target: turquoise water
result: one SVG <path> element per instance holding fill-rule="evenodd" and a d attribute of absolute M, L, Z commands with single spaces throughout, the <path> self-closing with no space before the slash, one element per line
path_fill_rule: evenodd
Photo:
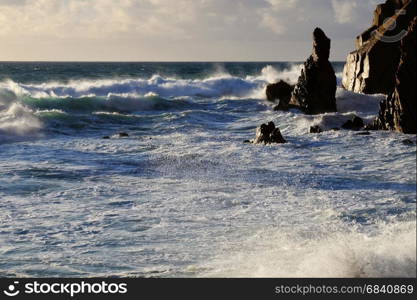
<path fill-rule="evenodd" d="M 331 131 L 316 135 L 307 134 L 309 127 L 316 124 L 330 128 L 340 125 L 355 113 L 369 122 L 376 115 L 381 96 L 358 95 L 338 89 L 337 96 L 339 113 L 307 117 L 296 111 L 274 113 L 264 98 L 265 85 L 278 79 L 296 82 L 301 67 L 299 63 L 0 63 L 0 276 L 55 276 L 240 277 L 351 277 L 416 276 L 416 146 L 402 144 L 402 140 L 416 137 L 389 132 L 376 132 L 366 137 L 347 131 Z M 276 146 L 256 146 L 244 144 L 244 140 L 253 138 L 256 126 L 272 119 L 290 143 Z M 343 63 L 334 63 L 339 79 Z M 127 132 L 129 137 L 119 137 L 120 132 Z"/>

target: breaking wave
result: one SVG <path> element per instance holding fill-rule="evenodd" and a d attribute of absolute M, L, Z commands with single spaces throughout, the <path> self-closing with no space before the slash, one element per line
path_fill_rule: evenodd
<path fill-rule="evenodd" d="M 147 79 L 140 78 L 124 79 L 80 80 L 71 81 L 67 83 L 55 82 L 47 82 L 39 84 L 28 84 L 18 83 L 11 80 L 0 83 L 0 89 L 5 89 L 13 92 L 19 96 L 28 96 L 39 99 L 48 98 L 75 98 L 98 97 L 134 97 L 157 96 L 165 98 L 190 97 L 217 98 L 230 96 L 233 97 L 249 97 L 259 90 L 263 90 L 266 84 L 281 79 L 295 82 L 298 77 L 301 67 L 300 65 L 295 65 L 290 68 L 279 71 L 271 66 L 267 66 L 262 69 L 261 73 L 255 76 L 247 76 L 244 78 L 233 76 L 225 72 L 216 74 L 203 79 L 180 79 L 164 77 L 156 74 Z"/>
<path fill-rule="evenodd" d="M 93 80 L 89 79 L 72 80 L 65 82 L 51 81 L 39 83 L 20 83 L 9 79 L 0 82 L 0 135 L 2 141 L 27 137 L 37 136 L 43 127 L 51 123 L 55 126 L 58 122 L 78 128 L 95 120 L 99 117 L 103 122 L 126 121 L 126 114 L 133 114 L 145 111 L 204 110 L 200 105 L 200 100 L 208 99 L 231 100 L 247 99 L 264 100 L 266 85 L 282 79 L 295 84 L 302 69 L 302 64 L 292 64 L 288 68 L 278 69 L 270 65 L 265 66 L 258 74 L 241 77 L 229 75 L 224 69 L 202 79 L 180 79 L 169 77 L 165 77 L 155 74 L 149 78 L 136 78 L 124 79 L 120 78 Z M 297 115 L 295 124 L 303 132 L 315 123 L 326 129 L 340 126 L 355 113 L 367 120 L 371 120 L 377 112 L 381 96 L 369 96 L 356 94 L 339 89 L 337 95 L 339 113 L 333 114 L 327 114 L 316 116 Z M 116 113 L 125 115 L 105 115 L 96 113 Z M 78 118 L 72 118 L 76 114 Z"/>
<path fill-rule="evenodd" d="M 24 139 L 36 137 L 40 135 L 40 131 L 43 127 L 42 122 L 37 118 L 32 110 L 18 101 L 14 94 L 1 90 L 0 91 L 0 143 L 5 142 L 18 141 Z"/>
<path fill-rule="evenodd" d="M 415 221 L 380 225 L 373 234 L 362 233 L 354 228 L 320 234 L 305 232 L 280 232 L 264 230 L 257 233 L 240 249 L 227 254 L 228 250 L 213 261 L 201 267 L 207 271 L 200 275 L 207 277 L 306 277 L 367 278 L 416 277 L 416 242 L 415 238 L 416 226 Z"/>

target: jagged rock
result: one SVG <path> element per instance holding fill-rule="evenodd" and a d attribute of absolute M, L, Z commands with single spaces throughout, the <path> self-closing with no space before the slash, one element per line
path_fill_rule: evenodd
<path fill-rule="evenodd" d="M 279 129 L 280 128 L 277 128 L 273 122 L 269 122 L 268 124 L 263 124 L 259 127 L 258 128 L 257 127 L 255 140 L 252 142 L 255 144 L 265 144 L 282 143 L 286 143 L 286 141 L 283 137 Z"/>
<path fill-rule="evenodd" d="M 408 33 L 403 39 L 401 43 L 401 57 L 396 76 L 396 83 L 394 92 L 388 96 L 386 100 L 382 101 L 380 105 L 380 110 L 377 119 L 367 128 L 375 130 L 392 130 L 410 134 L 417 134 L 417 44 L 417 16 L 412 21 L 408 29 Z"/>
<path fill-rule="evenodd" d="M 290 105 L 298 106 L 301 110 L 308 114 L 317 114 L 336 111 L 336 99 L 335 95 L 337 82 L 334 70 L 329 60 L 331 41 L 320 28 L 315 28 L 313 35 L 314 40 L 313 47 L 313 53 L 304 64 L 301 74 L 291 96 Z"/>
<path fill-rule="evenodd" d="M 395 80 L 395 73 L 397 69 L 400 57 L 400 41 L 406 33 L 406 30 L 410 22 L 416 14 L 416 0 L 387 0 L 386 3 L 379 5 L 375 11 L 374 20 L 372 26 L 356 38 L 356 51 L 351 52 L 348 56 L 346 64 L 344 68 L 342 85 L 346 89 L 351 91 L 369 94 L 375 94 L 379 93 L 388 95 L 394 90 Z"/>
<path fill-rule="evenodd" d="M 363 119 L 359 118 L 361 117 L 354 116 L 351 120 L 349 120 L 342 125 L 342 128 L 345 129 L 349 130 L 353 130 L 357 131 L 361 129 L 365 126 Z"/>
<path fill-rule="evenodd" d="M 125 132 L 121 132 L 117 134 L 119 135 L 117 136 L 122 137 L 129 137 L 129 134 Z"/>
<path fill-rule="evenodd" d="M 279 100 L 279 104 L 275 107 L 274 106 L 274 110 L 288 110 L 288 105 L 290 101 L 291 97 L 291 95 L 294 89 L 294 85 L 291 85 L 286 82 L 282 80 L 280 80 L 280 81 L 274 84 L 269 84 L 266 89 L 266 95 L 268 100 L 272 102 Z"/>
<path fill-rule="evenodd" d="M 311 126 L 310 129 L 310 133 L 322 133 L 323 131 L 321 127 L 317 125 L 315 126 Z"/>

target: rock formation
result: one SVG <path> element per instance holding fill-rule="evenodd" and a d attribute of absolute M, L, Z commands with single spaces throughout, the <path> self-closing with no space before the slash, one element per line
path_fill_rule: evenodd
<path fill-rule="evenodd" d="M 280 80 L 280 81 L 274 84 L 269 84 L 266 89 L 266 95 L 268 100 L 272 102 L 279 100 L 279 104 L 273 109 L 275 110 L 288 110 L 291 97 L 291 95 L 294 89 L 294 85 L 291 85 L 286 82 L 282 80 Z"/>
<path fill-rule="evenodd" d="M 343 129 L 359 131 L 361 129 L 365 126 L 363 119 L 357 116 L 355 116 L 350 120 L 349 120 L 342 125 L 342 127 Z"/>
<path fill-rule="evenodd" d="M 400 41 L 404 36 L 410 22 L 416 15 L 416 0 L 387 0 L 386 3 L 379 5 L 375 11 L 373 25 L 356 39 L 356 50 L 352 52 L 348 55 L 346 64 L 343 73 L 343 87 L 348 90 L 361 93 L 372 94 L 380 93 L 388 95 L 394 90 L 395 80 L 395 75 L 398 65 L 400 57 Z"/>
<path fill-rule="evenodd" d="M 283 137 L 279 129 L 280 128 L 277 128 L 273 122 L 269 122 L 268 124 L 262 124 L 258 129 L 257 127 L 255 140 L 252 142 L 255 144 L 261 144 L 286 143 L 286 141 Z"/>
<path fill-rule="evenodd" d="M 417 17 L 415 17 L 410 24 L 407 34 L 401 42 L 401 56 L 400 61 L 396 75 L 396 79 L 395 90 L 389 95 L 387 99 L 381 102 L 379 114 L 374 123 L 368 127 L 369 129 L 392 130 L 410 134 L 417 134 L 417 45 Z"/>
<path fill-rule="evenodd" d="M 311 126 L 310 129 L 310 131 L 308 132 L 313 133 L 322 133 L 323 131 L 323 130 L 320 126 L 316 125 L 315 126 Z"/>
<path fill-rule="evenodd" d="M 304 64 L 302 72 L 295 87 L 291 97 L 290 105 L 298 106 L 301 110 L 308 114 L 317 114 L 336 111 L 336 100 L 335 96 L 337 83 L 334 70 L 329 60 L 331 41 L 320 28 L 315 28 L 313 35 L 314 40 L 313 47 L 313 53 Z"/>

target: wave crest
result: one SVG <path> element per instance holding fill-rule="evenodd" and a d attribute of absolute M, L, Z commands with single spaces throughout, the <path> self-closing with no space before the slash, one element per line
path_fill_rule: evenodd
<path fill-rule="evenodd" d="M 158 75 L 154 75 L 150 78 L 146 79 L 141 78 L 121 79 L 81 80 L 71 81 L 67 83 L 55 82 L 47 82 L 39 84 L 29 84 L 17 83 L 11 80 L 5 81 L 0 83 L 0 88 L 11 91 L 19 96 L 28 96 L 34 98 L 66 98 L 107 97 L 111 95 L 121 96 L 128 95 L 134 95 L 137 97 L 143 97 L 147 95 L 157 95 L 165 98 L 188 97 L 220 98 L 223 97 L 248 97 L 264 90 L 266 84 L 282 79 L 292 82 L 296 81 L 301 69 L 301 65 L 293 65 L 290 69 L 278 70 L 268 64 L 257 76 L 247 76 L 244 78 L 233 76 L 225 72 L 219 72 L 204 79 L 180 79 L 164 77 Z"/>
<path fill-rule="evenodd" d="M 0 143 L 3 142 L 16 141 L 32 137 L 38 136 L 43 126 L 42 122 L 37 118 L 32 110 L 18 101 L 14 94 L 0 90 Z"/>
<path fill-rule="evenodd" d="M 352 229 L 331 233 L 323 233 L 323 237 L 313 238 L 306 238 L 305 233 L 295 232 L 280 232 L 262 231 L 249 240 L 247 245 L 241 245 L 238 251 L 222 256 L 202 267 L 211 270 L 201 275 L 205 277 L 284 277 L 318 277 L 341 278 L 416 277 L 416 243 L 415 236 L 416 226 L 415 222 L 403 222 L 380 226 L 378 234 L 369 235 Z"/>

